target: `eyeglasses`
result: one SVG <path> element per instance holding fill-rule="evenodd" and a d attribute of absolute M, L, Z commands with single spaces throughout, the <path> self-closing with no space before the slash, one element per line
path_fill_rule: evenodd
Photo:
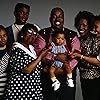
<path fill-rule="evenodd" d="M 33 31 L 29 29 L 27 31 L 30 33 L 34 32 Z"/>
<path fill-rule="evenodd" d="M 26 30 L 30 33 L 34 33 L 35 36 L 39 35 L 37 33 L 37 32 L 34 31 L 30 29 Z"/>

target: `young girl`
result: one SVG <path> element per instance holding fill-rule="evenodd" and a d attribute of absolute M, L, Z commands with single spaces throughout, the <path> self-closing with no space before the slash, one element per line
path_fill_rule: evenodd
<path fill-rule="evenodd" d="M 9 53 L 8 55 L 8 50 L 6 46 L 8 37 L 5 29 L 1 24 L 0 27 L 0 100 L 3 100 L 4 92 L 7 80 L 7 73 L 6 68 L 8 63 Z"/>
<path fill-rule="evenodd" d="M 55 73 L 56 69 L 59 68 L 64 68 L 62 69 L 66 70 L 67 76 L 67 83 L 69 87 L 74 87 L 73 81 L 72 78 L 72 70 L 69 65 L 68 63 L 68 59 L 67 58 L 65 62 L 55 61 L 57 60 L 55 60 L 50 67 L 49 71 L 50 73 L 50 77 L 52 81 L 53 82 L 52 87 L 54 87 L 54 91 L 58 90 L 60 86 L 60 83 L 58 79 L 56 78 Z M 65 39 L 64 31 L 60 30 L 56 30 L 53 35 L 52 38 L 53 36 L 53 42 L 52 42 L 50 47 L 48 48 L 51 48 L 51 53 L 55 55 L 56 57 L 56 54 L 61 53 L 68 53 L 69 51 L 68 46 L 66 45 L 64 45 Z"/>

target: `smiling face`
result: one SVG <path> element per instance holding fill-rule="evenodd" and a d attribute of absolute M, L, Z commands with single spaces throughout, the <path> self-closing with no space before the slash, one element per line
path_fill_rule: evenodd
<path fill-rule="evenodd" d="M 56 8 L 52 10 L 50 18 L 51 26 L 53 28 L 58 28 L 62 29 L 64 24 L 64 14 L 63 10 L 59 8 Z"/>
<path fill-rule="evenodd" d="M 95 21 L 93 31 L 94 29 L 94 32 L 98 35 L 96 36 L 100 36 L 100 21 Z"/>
<path fill-rule="evenodd" d="M 78 31 L 81 37 L 82 37 L 86 36 L 89 32 L 89 28 L 88 21 L 85 19 L 80 19 L 79 26 L 77 28 Z"/>
<path fill-rule="evenodd" d="M 7 34 L 5 30 L 1 29 L 0 30 L 0 47 L 4 47 L 6 45 L 7 41 Z"/>
<path fill-rule="evenodd" d="M 23 7 L 19 9 L 19 11 L 14 13 L 16 20 L 16 22 L 15 23 L 19 25 L 21 25 L 25 24 L 28 19 L 29 15 L 29 9 L 28 9 L 24 7 Z"/>
<path fill-rule="evenodd" d="M 37 36 L 37 34 L 35 30 L 31 29 L 26 32 L 25 33 L 23 37 L 23 43 L 28 46 L 28 45 L 32 45 L 35 40 Z"/>

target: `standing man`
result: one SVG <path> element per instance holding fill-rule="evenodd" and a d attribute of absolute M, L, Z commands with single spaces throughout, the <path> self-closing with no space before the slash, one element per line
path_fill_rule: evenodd
<path fill-rule="evenodd" d="M 23 3 L 17 3 L 14 10 L 15 21 L 14 24 L 11 25 L 6 28 L 7 29 L 8 37 L 8 42 L 7 46 L 10 48 L 12 46 L 13 42 L 17 41 L 17 35 L 18 33 L 27 22 L 29 15 L 30 10 L 30 6 Z"/>
<path fill-rule="evenodd" d="M 64 12 L 61 8 L 57 7 L 51 10 L 50 18 L 50 22 L 51 26 L 40 30 L 39 33 L 39 34 L 35 42 L 35 47 L 38 54 L 40 53 L 42 49 L 48 47 L 48 46 L 52 41 L 52 35 L 54 31 L 58 28 L 63 30 L 65 32 L 65 36 L 66 40 L 65 43 L 68 47 L 70 51 L 71 52 L 75 50 L 80 50 L 80 44 L 79 40 L 77 36 L 77 33 L 69 29 L 64 27 Z M 76 70 L 77 60 L 73 59 L 74 60 L 70 60 L 69 64 L 71 68 L 73 71 L 73 77 L 74 83 L 74 87 L 69 87 L 67 83 L 66 85 L 66 74 L 60 69 L 57 70 L 59 71 L 56 71 L 57 78 L 60 82 L 61 83 L 61 87 L 56 91 L 53 90 L 52 83 L 49 77 L 49 74 L 43 71 L 43 75 L 42 73 L 41 78 L 43 88 L 44 100 L 75 100 L 75 92 L 76 86 L 75 88 L 76 80 L 75 82 L 76 78 Z M 64 61 L 66 59 L 66 55 L 64 54 L 59 54 L 58 56 L 54 57 L 54 59 L 59 59 L 57 60 Z M 47 66 L 49 65 L 45 62 L 43 62 L 43 68 L 46 64 Z"/>

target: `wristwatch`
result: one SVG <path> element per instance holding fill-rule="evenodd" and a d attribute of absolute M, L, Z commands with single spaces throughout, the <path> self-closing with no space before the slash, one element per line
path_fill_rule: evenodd
<path fill-rule="evenodd" d="M 97 59 L 99 62 L 100 60 L 100 56 L 98 54 Z"/>
<path fill-rule="evenodd" d="M 82 60 L 84 57 L 82 54 L 80 58 Z"/>

